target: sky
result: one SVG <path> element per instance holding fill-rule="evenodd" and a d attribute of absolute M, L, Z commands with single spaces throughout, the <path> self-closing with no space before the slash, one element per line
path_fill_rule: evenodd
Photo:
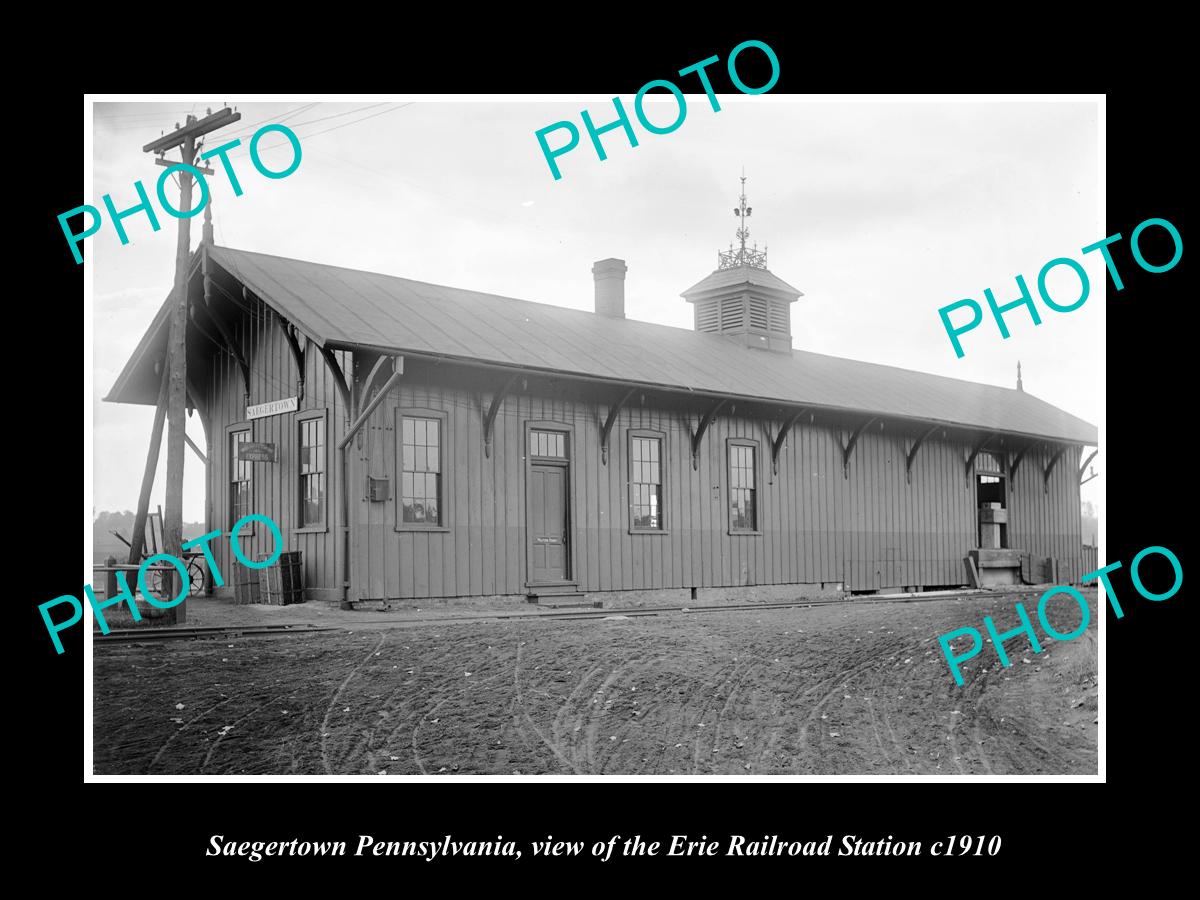
<path fill-rule="evenodd" d="M 216 134 L 243 142 L 230 156 L 244 193 L 236 197 L 218 162 L 210 183 L 217 244 L 587 310 L 593 307 L 592 263 L 611 256 L 626 260 L 626 316 L 691 329 L 693 309 L 678 294 L 716 268 L 716 254 L 734 239 L 740 175 L 745 171 L 752 243 L 768 248 L 770 270 L 805 294 L 792 308 L 793 345 L 800 349 L 1010 387 L 1020 360 L 1026 391 L 1097 425 L 1104 408 L 1102 333 L 1105 268 L 1097 252 L 1083 256 L 1079 249 L 1104 237 L 1098 107 L 1096 101 L 860 101 L 772 95 L 719 95 L 719 113 L 700 95 L 687 95 L 687 115 L 676 132 L 654 136 L 633 122 L 639 145 L 631 147 L 620 128 L 602 136 L 608 159 L 599 160 L 580 121 L 585 108 L 599 126 L 615 117 L 611 98 L 438 100 L 373 96 L 337 103 L 293 97 L 273 102 L 236 102 L 242 120 Z M 84 244 L 93 287 L 93 511 L 135 509 L 154 408 L 102 402 L 174 282 L 176 221 L 159 211 L 159 232 L 140 213 L 123 221 L 131 243 L 122 246 L 109 220 Z M 141 147 L 193 114 L 221 108 L 226 98 L 188 98 L 161 102 L 97 102 L 93 107 L 92 206 L 109 193 L 118 210 L 137 204 L 134 182 L 141 179 L 151 197 L 161 169 Z M 1005 316 L 1012 336 L 1004 340 L 990 317 L 962 338 L 965 357 L 956 358 L 937 309 L 969 297 L 985 308 L 985 287 L 1002 303 L 1020 296 L 1015 276 L 1022 273 L 1034 294 L 1040 267 L 1058 256 L 1081 262 L 1093 287 L 1090 299 L 1073 313 L 1055 313 L 1039 303 L 1041 326 L 1020 309 Z M 274 181 L 258 174 L 248 155 L 248 140 L 260 126 L 279 122 L 299 135 L 303 157 L 295 173 Z M 563 178 L 553 179 L 534 132 L 566 119 L 582 132 L 579 147 L 557 159 Z M 185 467 L 184 520 L 204 521 L 203 469 L 189 450 Z M 260 143 L 263 164 L 279 171 L 293 158 L 285 137 L 269 133 Z M 1051 296 L 1065 304 L 1078 297 L 1079 282 L 1062 266 L 1047 281 Z M 1103 511 L 1103 452 L 1082 495 Z M 650 121 L 665 124 L 677 115 L 674 99 L 646 103 Z M 151 506 L 164 502 L 165 441 Z M 203 447 L 203 429 L 193 417 L 187 432 Z M 200 241 L 200 216 L 192 220 L 192 246 Z"/>

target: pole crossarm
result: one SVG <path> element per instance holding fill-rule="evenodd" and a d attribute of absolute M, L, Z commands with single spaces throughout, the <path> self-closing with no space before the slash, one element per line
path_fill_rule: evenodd
<path fill-rule="evenodd" d="M 638 389 L 634 387 L 627 390 L 610 408 L 601 430 L 601 461 L 603 465 L 607 464 L 610 434 L 620 411 Z"/>
<path fill-rule="evenodd" d="M 492 399 L 484 420 L 484 442 L 485 456 L 490 459 L 493 439 L 493 427 L 502 402 L 520 376 L 514 374 L 506 381 Z"/>
<path fill-rule="evenodd" d="M 906 455 L 906 481 L 911 484 L 911 473 L 912 467 L 918 452 L 924 442 L 936 432 L 940 426 L 933 426 L 920 435 Z"/>
<path fill-rule="evenodd" d="M 698 471 L 700 446 L 704 435 L 718 412 L 729 400 L 721 399 L 716 402 L 703 416 L 691 441 L 693 469 Z"/>
<path fill-rule="evenodd" d="M 848 472 L 849 460 L 858 441 L 864 430 L 877 420 L 878 417 L 873 416 L 862 422 L 854 431 L 851 435 L 847 443 L 841 448 L 843 452 L 843 462 L 844 478 L 848 479 Z"/>
<path fill-rule="evenodd" d="M 183 145 L 190 138 L 194 139 L 240 120 L 240 114 L 224 108 L 201 119 L 187 123 L 182 127 L 142 147 L 143 152 L 161 153 Z"/>
<path fill-rule="evenodd" d="M 784 423 L 772 444 L 772 473 L 778 475 L 778 458 L 783 445 L 788 435 L 792 429 L 799 420 L 808 410 L 807 408 L 801 408 L 792 414 Z"/>

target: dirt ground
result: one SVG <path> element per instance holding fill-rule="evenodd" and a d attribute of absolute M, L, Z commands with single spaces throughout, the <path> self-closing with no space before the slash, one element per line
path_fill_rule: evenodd
<path fill-rule="evenodd" d="M 534 619 L 395 627 L 365 624 L 357 630 L 297 636 L 132 644 L 95 642 L 94 766 L 97 774 L 507 774 L 568 773 L 647 774 L 1096 774 L 1097 767 L 1096 593 L 1090 589 L 1091 628 L 1072 642 L 1043 641 L 1044 652 L 1034 655 L 1024 637 L 1007 642 L 1012 667 L 1002 668 L 990 646 L 964 667 L 965 686 L 955 686 L 936 637 L 992 615 L 1002 631 L 1017 623 L 1012 596 L 989 595 L 911 603 L 830 604 L 797 609 L 688 613 L 582 621 Z M 1049 617 L 1062 633 L 1079 623 L 1076 607 L 1061 597 Z M 1033 617 L 1038 595 L 1023 595 L 1023 604 Z"/>

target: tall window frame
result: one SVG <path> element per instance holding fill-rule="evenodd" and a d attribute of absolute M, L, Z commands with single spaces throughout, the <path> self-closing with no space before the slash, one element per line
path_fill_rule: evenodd
<path fill-rule="evenodd" d="M 628 529 L 630 534 L 647 534 L 651 535 L 668 534 L 671 523 L 666 513 L 670 488 L 669 479 L 669 451 L 666 432 L 650 429 L 627 429 L 626 454 L 628 497 Z M 656 525 L 639 524 L 639 515 L 643 521 L 652 514 L 656 519 Z M 651 459 L 647 459 L 644 451 L 648 448 L 654 448 Z M 657 487 L 657 497 L 652 496 Z"/>
<path fill-rule="evenodd" d="M 727 478 L 726 505 L 728 531 L 729 535 L 761 535 L 762 512 L 760 500 L 761 473 L 760 468 L 761 454 L 760 442 L 754 439 L 730 438 L 726 442 L 726 474 Z"/>
<path fill-rule="evenodd" d="M 294 424 L 296 439 L 296 458 L 295 462 L 297 501 L 297 532 L 327 532 L 330 491 L 328 411 L 324 408 L 296 414 Z M 319 514 L 309 522 L 306 511 L 306 504 L 310 502 L 315 488 L 320 497 Z M 306 443 L 316 438 L 316 444 Z M 306 455 L 306 447 L 312 447 Z"/>
<path fill-rule="evenodd" d="M 252 424 L 246 423 L 228 427 L 227 432 L 227 477 L 226 481 L 227 515 L 226 528 L 231 532 L 238 520 L 244 516 L 254 512 L 254 474 L 252 462 L 239 459 L 238 445 L 252 441 Z M 253 534 L 253 521 L 242 531 L 244 535 Z"/>
<path fill-rule="evenodd" d="M 451 480 L 447 476 L 447 464 L 452 458 L 449 446 L 448 414 L 442 410 L 414 407 L 399 407 L 395 413 L 395 530 L 402 531 L 444 532 L 451 530 L 449 521 Z M 418 499 L 422 501 L 421 519 L 406 519 L 406 506 L 415 506 Z M 436 520 L 428 518 L 427 501 L 431 496 L 436 500 Z M 431 439 L 427 423 L 436 423 L 437 431 L 436 444 Z M 421 440 L 415 440 L 417 423 L 425 424 Z M 409 435 L 406 431 L 406 422 L 412 422 L 414 434 Z M 413 485 L 410 491 L 406 474 L 412 477 Z M 417 490 L 416 478 L 422 478 L 421 490 Z M 435 486 L 431 494 L 429 486 L 431 479 Z M 410 435 L 414 440 L 405 440 Z"/>

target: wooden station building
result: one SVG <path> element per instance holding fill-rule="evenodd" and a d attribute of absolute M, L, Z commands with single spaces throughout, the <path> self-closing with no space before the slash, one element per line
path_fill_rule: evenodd
<path fill-rule="evenodd" d="M 681 295 L 694 306 L 694 331 L 626 319 L 623 261 L 609 258 L 593 266 L 597 306 L 589 312 L 216 246 L 209 226 L 191 261 L 187 342 L 188 402 L 206 431 L 207 528 L 224 530 L 249 511 L 264 514 L 280 524 L 287 550 L 301 550 L 306 598 L 337 602 L 501 596 L 517 600 L 553 594 L 664 591 L 738 598 L 748 589 L 792 597 L 816 590 L 872 591 L 1015 582 L 1078 581 L 1083 572 L 1080 499 L 1083 450 L 1097 445 L 1097 428 L 1021 390 L 996 387 L 794 349 L 790 307 L 802 294 L 766 268 L 766 253 L 740 245 L 718 254 L 718 267 Z M 156 404 L 169 328 L 169 296 L 106 398 L 115 402 Z M 261 528 L 240 538 L 247 556 L 270 552 L 270 534 Z M 212 544 L 227 580 L 235 566 L 226 542 Z"/>

